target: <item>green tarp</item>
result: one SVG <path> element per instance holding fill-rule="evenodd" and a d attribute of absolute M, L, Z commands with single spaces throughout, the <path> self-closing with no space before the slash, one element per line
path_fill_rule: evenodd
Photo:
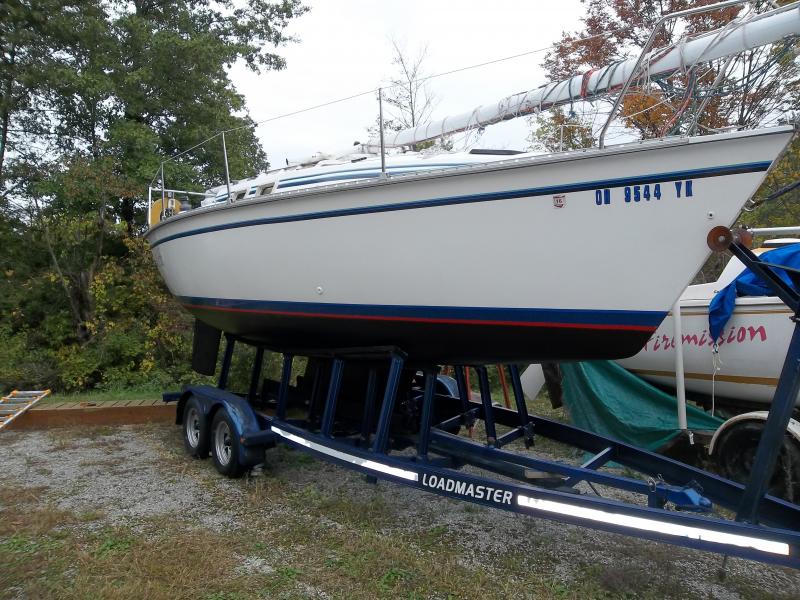
<path fill-rule="evenodd" d="M 594 361 L 588 362 L 559 364 L 563 373 L 564 403 L 575 426 L 646 449 L 653 450 L 660 448 L 679 434 L 677 422 L 677 402 L 674 397 L 658 389 L 611 361 Z M 716 430 L 724 421 L 692 405 L 687 405 L 687 419 L 689 430 Z"/>

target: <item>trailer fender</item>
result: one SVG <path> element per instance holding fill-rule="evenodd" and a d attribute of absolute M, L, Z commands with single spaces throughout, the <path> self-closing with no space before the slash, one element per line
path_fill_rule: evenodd
<path fill-rule="evenodd" d="M 175 424 L 180 426 L 183 422 L 183 417 L 185 406 L 192 394 L 189 390 L 185 389 L 180 392 L 170 392 L 169 396 L 165 392 L 163 401 L 168 402 L 177 401 L 176 409 Z"/>
<path fill-rule="evenodd" d="M 458 389 L 456 381 L 454 378 L 449 376 L 441 374 L 437 376 L 436 389 L 436 393 L 454 397 L 458 397 Z"/>
<path fill-rule="evenodd" d="M 246 437 L 252 436 L 263 431 L 264 427 L 247 399 L 227 391 L 207 385 L 187 386 L 179 399 L 178 413 L 182 414 L 183 406 L 190 397 L 194 397 L 199 401 L 205 420 L 209 427 L 217 411 L 225 410 L 230 417 L 237 437 L 240 441 Z M 253 466 L 264 461 L 264 452 L 266 445 L 242 445 L 240 456 L 240 463 L 246 466 Z"/>
<path fill-rule="evenodd" d="M 731 427 L 740 422 L 748 421 L 765 422 L 768 416 L 768 411 L 754 411 L 734 416 L 723 423 L 716 431 L 713 436 L 709 445 L 709 456 L 713 455 L 718 441 Z M 800 444 L 800 422 L 791 418 L 787 427 L 787 432 Z"/>

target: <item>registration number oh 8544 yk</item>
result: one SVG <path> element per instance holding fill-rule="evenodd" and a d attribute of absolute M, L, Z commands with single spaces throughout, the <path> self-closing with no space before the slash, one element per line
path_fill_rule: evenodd
<path fill-rule="evenodd" d="M 689 198 L 694 197 L 693 180 L 682 180 L 669 183 L 660 183 L 629 186 L 613 189 L 607 188 L 595 190 L 595 202 L 597 206 L 606 206 L 618 201 L 627 204 L 645 203 L 667 199 Z"/>

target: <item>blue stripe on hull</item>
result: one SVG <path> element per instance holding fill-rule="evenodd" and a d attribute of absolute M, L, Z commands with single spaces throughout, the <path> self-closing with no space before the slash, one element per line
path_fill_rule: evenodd
<path fill-rule="evenodd" d="M 768 161 L 653 174 L 634 177 L 600 180 L 570 184 L 447 197 L 363 207 L 341 209 L 319 212 L 238 221 L 200 228 L 170 235 L 151 243 L 152 247 L 181 238 L 224 230 L 255 226 L 358 215 L 480 202 L 521 198 L 591 190 L 601 188 L 613 188 L 631 185 L 665 182 L 669 181 L 764 171 L 772 164 Z"/>
<path fill-rule="evenodd" d="M 381 174 L 380 167 L 364 167 L 366 168 L 348 169 L 328 174 L 319 173 L 317 174 L 288 177 L 278 180 L 276 189 L 319 182 L 328 180 L 357 179 L 379 175 Z M 471 163 L 435 163 L 423 165 L 410 165 L 390 166 L 386 167 L 387 172 L 409 173 L 414 172 L 423 172 L 429 170 L 434 170 L 465 166 Z M 364 175 L 368 172 L 376 173 L 376 175 Z"/>

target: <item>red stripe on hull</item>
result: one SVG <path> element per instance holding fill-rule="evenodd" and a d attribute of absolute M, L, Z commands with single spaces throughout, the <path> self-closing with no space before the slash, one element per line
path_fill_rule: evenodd
<path fill-rule="evenodd" d="M 202 305 L 184 304 L 183 307 L 200 310 L 211 310 L 215 311 L 297 317 L 337 319 L 427 323 L 448 324 L 481 325 L 506 326 L 513 327 L 538 327 L 580 329 L 654 332 L 658 327 L 652 326 L 613 324 L 592 324 L 514 321 L 478 320 L 414 317 L 398 317 L 367 315 L 342 315 L 322 313 L 314 313 L 266 310 L 262 309 L 248 309 Z"/>

